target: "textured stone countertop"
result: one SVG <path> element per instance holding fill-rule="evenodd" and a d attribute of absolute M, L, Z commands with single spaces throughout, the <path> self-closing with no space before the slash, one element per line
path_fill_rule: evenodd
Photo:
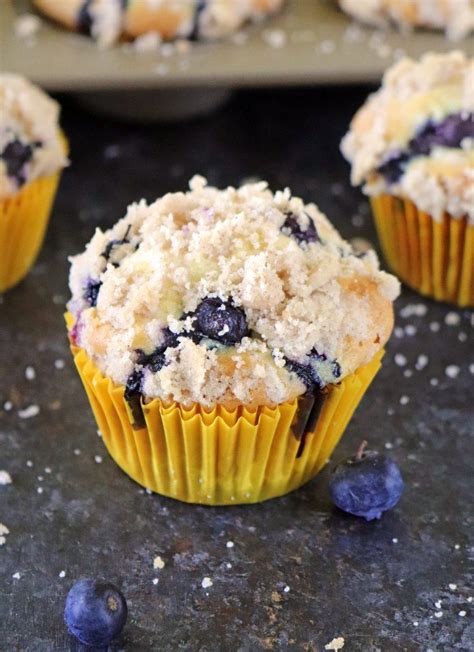
<path fill-rule="evenodd" d="M 469 310 L 456 310 L 424 299 L 405 288 L 397 306 L 397 322 L 382 371 L 363 401 L 335 454 L 336 459 L 352 452 L 363 437 L 379 450 L 386 449 L 400 464 L 407 486 L 400 504 L 378 522 L 369 523 L 342 514 L 331 506 L 327 492 L 328 470 L 292 495 L 255 506 L 224 508 L 194 507 L 146 493 L 117 468 L 104 449 L 68 351 L 62 314 L 67 296 L 67 255 L 80 251 L 98 225 L 109 226 L 122 216 L 128 203 L 142 196 L 150 200 L 167 191 L 183 189 L 196 171 L 217 185 L 234 184 L 251 175 L 266 178 L 274 189 L 288 185 L 305 200 L 315 200 L 347 238 L 360 237 L 376 242 L 366 200 L 348 184 L 348 168 L 338 152 L 338 141 L 367 90 L 322 89 L 239 93 L 212 117 L 172 126 L 139 126 L 99 119 L 64 100 L 64 128 L 71 141 L 71 168 L 65 173 L 44 248 L 35 269 L 20 286 L 0 299 L 0 469 L 10 472 L 13 482 L 0 488 L 0 521 L 10 529 L 0 550 L 0 650 L 42 652 L 79 649 L 69 637 L 62 621 L 63 602 L 70 585 L 81 576 L 102 576 L 120 585 L 128 599 L 130 618 L 115 650 L 205 651 L 322 650 L 335 638 L 344 637 L 344 651 L 467 651 L 474 648 L 473 609 L 469 570 L 469 536 L 472 532 L 472 467 L 474 358 L 474 316 Z M 38 415 L 21 419 L 21 410 L 38 405 Z M 165 567 L 153 570 L 153 559 L 160 555 Z M 201 588 L 205 576 L 213 581 L 209 588 Z"/>

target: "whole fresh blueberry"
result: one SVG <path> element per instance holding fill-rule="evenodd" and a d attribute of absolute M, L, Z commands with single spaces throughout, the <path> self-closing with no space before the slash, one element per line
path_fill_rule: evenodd
<path fill-rule="evenodd" d="M 313 220 L 307 215 L 308 224 L 306 229 L 302 229 L 296 215 L 292 213 L 288 213 L 284 222 L 280 230 L 286 235 L 293 237 L 299 244 L 319 241 L 319 237 Z"/>
<path fill-rule="evenodd" d="M 296 374 L 301 381 L 307 388 L 307 393 L 310 393 L 322 388 L 324 385 L 319 375 L 313 365 L 309 364 L 303 364 L 289 359 L 285 359 L 285 367 L 290 371 Z"/>
<path fill-rule="evenodd" d="M 338 508 L 344 511 L 357 516 L 363 517 L 368 521 L 380 518 L 383 512 L 389 510 L 397 504 L 403 492 L 404 484 L 399 468 L 392 459 L 375 451 L 365 449 L 364 442 L 357 454 L 342 462 L 336 466 L 332 473 L 329 488 L 331 498 Z"/>
<path fill-rule="evenodd" d="M 393 184 L 399 181 L 404 172 L 405 167 L 411 156 L 407 152 L 403 153 L 396 152 L 391 154 L 378 168 L 378 172 L 385 177 L 386 180 L 389 185 Z"/>
<path fill-rule="evenodd" d="M 85 645 L 96 647 L 103 647 L 109 645 L 112 640 L 121 633 L 126 621 L 128 611 L 125 598 L 118 588 L 110 583 L 86 578 L 78 581 L 74 584 L 67 595 L 64 614 L 64 618 L 70 633 Z"/>
<path fill-rule="evenodd" d="M 466 112 L 449 116 L 436 127 L 436 137 L 435 144 L 447 147 L 459 147 L 465 138 L 474 138 L 474 114 Z"/>
<path fill-rule="evenodd" d="M 194 329 L 202 335 L 228 345 L 234 344 L 240 342 L 248 333 L 248 327 L 244 311 L 240 308 L 235 306 L 229 301 L 224 301 L 218 298 L 205 298 L 199 305 L 194 314 L 195 319 L 194 324 Z"/>

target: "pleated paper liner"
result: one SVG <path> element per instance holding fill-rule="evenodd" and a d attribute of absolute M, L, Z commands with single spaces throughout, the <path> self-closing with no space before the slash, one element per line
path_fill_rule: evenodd
<path fill-rule="evenodd" d="M 115 384 L 98 370 L 83 349 L 72 346 L 71 350 L 105 444 L 112 458 L 134 481 L 155 492 L 185 502 L 212 505 L 255 503 L 288 493 L 310 480 L 327 461 L 342 435 L 348 422 L 373 378 L 381 366 L 382 351 L 369 363 L 337 385 L 331 386 L 311 406 L 305 398 L 272 407 L 263 406 L 252 410 L 243 406 L 230 411 L 221 406 L 209 410 L 198 404 L 186 407 L 176 403 L 165 404 L 157 398 L 148 404 L 140 403 L 144 419 L 141 424 L 136 424 L 136 409 L 132 411 L 124 396 L 124 388 Z M 304 434 L 302 421 L 308 422 L 310 430 Z"/>
<path fill-rule="evenodd" d="M 402 281 L 422 294 L 438 300 L 455 304 L 461 307 L 474 306 L 474 225 L 469 224 L 467 216 L 463 218 L 455 218 L 446 213 L 441 221 L 436 221 L 428 214 L 418 210 L 414 203 L 409 200 L 385 195 L 370 198 L 380 242 L 386 259 L 390 267 Z"/>
<path fill-rule="evenodd" d="M 41 248 L 61 174 L 61 170 L 56 173 L 47 177 L 42 177 L 26 184 L 15 194 L 0 201 L 0 293 L 12 288 L 24 278 L 34 263 Z M 67 140 L 62 136 L 66 152 L 67 150 Z"/>

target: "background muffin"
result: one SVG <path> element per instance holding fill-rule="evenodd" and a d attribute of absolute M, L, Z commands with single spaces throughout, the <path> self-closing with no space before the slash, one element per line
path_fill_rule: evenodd
<path fill-rule="evenodd" d="M 406 282 L 426 294 L 467 305 L 474 301 L 474 276 L 472 258 L 472 245 L 474 214 L 474 62 L 459 51 L 443 55 L 427 54 L 418 62 L 406 58 L 385 73 L 381 89 L 369 98 L 353 119 L 350 130 L 342 142 L 342 152 L 352 165 L 351 181 L 355 185 L 364 183 L 364 192 L 371 196 L 384 251 L 391 266 Z"/>
<path fill-rule="evenodd" d="M 330 397 L 330 386 L 338 387 L 376 359 L 392 331 L 393 319 L 392 303 L 399 290 L 397 279 L 379 270 L 374 252 L 358 257 L 313 204 L 306 205 L 288 191 L 271 193 L 263 182 L 220 191 L 207 185 L 202 177 L 193 178 L 190 192 L 169 194 L 149 206 L 143 201 L 130 207 L 126 216 L 107 232 L 97 231 L 84 253 L 73 258 L 70 279 L 72 298 L 68 306 L 73 318 L 71 339 L 87 355 L 87 361 L 79 360 L 79 369 L 92 362 L 95 368 L 85 382 L 90 392 L 104 379 L 110 379 L 116 387 L 122 387 L 132 425 L 149 429 L 163 405 L 218 416 L 225 412 L 227 426 L 238 428 L 242 410 L 253 410 L 255 431 L 276 429 L 293 451 L 286 464 L 291 471 L 316 398 L 322 390 Z M 282 481 L 276 474 L 265 496 L 281 494 L 307 480 L 285 473 Z M 290 432 L 300 398 L 304 399 L 306 417 L 296 437 Z M 292 415 L 284 429 L 279 407 L 291 405 Z M 249 490 L 252 501 L 263 498 L 253 485 Z M 368 383 L 357 382 L 358 401 Z M 257 416 L 270 407 L 266 424 Z M 169 437 L 180 437 L 176 426 Z M 92 379 L 98 369 L 101 379 Z M 334 446 L 343 430 L 338 430 Z M 142 406 L 143 418 L 136 411 Z M 229 500 L 227 494 L 217 500 Z"/>
<path fill-rule="evenodd" d="M 458 39 L 465 37 L 474 29 L 474 3 L 470 0 L 338 0 L 341 8 L 359 20 L 375 26 L 386 26 L 392 22 L 401 27 L 423 27 L 445 30 L 449 38 Z"/>
<path fill-rule="evenodd" d="M 71 29 L 92 35 L 101 45 L 109 46 L 122 39 L 135 38 L 150 32 L 155 32 L 165 40 L 178 38 L 201 39 L 213 39 L 222 37 L 239 29 L 248 21 L 254 21 L 278 10 L 283 5 L 283 0 L 207 0 L 191 0 L 152 2 L 145 0 L 34 0 L 34 4 L 47 15 Z"/>
<path fill-rule="evenodd" d="M 18 282 L 26 273 L 33 263 L 41 244 L 58 182 L 60 170 L 67 164 L 65 141 L 59 129 L 59 105 L 36 86 L 18 75 L 4 73 L 0 75 L 0 290 L 4 290 Z"/>

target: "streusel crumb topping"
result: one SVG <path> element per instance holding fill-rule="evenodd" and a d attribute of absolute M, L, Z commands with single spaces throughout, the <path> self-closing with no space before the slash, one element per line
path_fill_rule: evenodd
<path fill-rule="evenodd" d="M 125 217 L 107 232 L 97 230 L 85 252 L 72 258 L 70 281 L 72 297 L 68 307 L 76 319 L 72 335 L 76 344 L 84 348 L 105 375 L 148 398 L 174 399 L 179 402 L 262 404 L 281 403 L 314 388 L 337 382 L 371 359 L 389 338 L 393 321 L 392 303 L 400 291 L 396 278 L 380 270 L 374 251 L 356 255 L 314 204 L 305 204 L 287 189 L 272 194 L 265 181 L 221 190 L 208 186 L 206 179 L 195 175 L 188 191 L 168 194 L 149 205 L 144 200 L 130 206 Z"/>

